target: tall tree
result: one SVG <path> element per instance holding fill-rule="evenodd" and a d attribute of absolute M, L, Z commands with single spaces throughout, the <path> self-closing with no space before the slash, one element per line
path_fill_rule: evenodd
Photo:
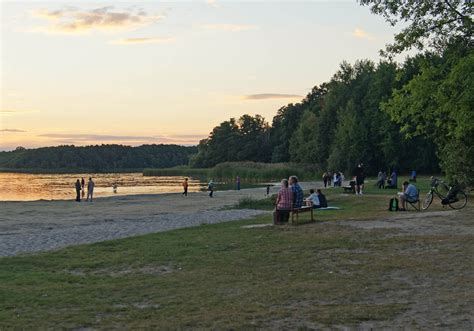
<path fill-rule="evenodd" d="M 270 162 L 271 149 L 269 139 L 269 126 L 262 116 L 258 115 L 254 116 L 244 115 L 237 120 L 233 118 L 228 121 L 222 122 L 219 126 L 215 127 L 207 139 L 201 140 L 198 147 L 198 154 L 191 159 L 190 165 L 193 167 L 211 167 L 219 163 L 230 161 L 247 161 Z"/>
<path fill-rule="evenodd" d="M 446 47 L 454 42 L 462 44 L 466 47 L 472 47 L 473 19 L 473 3 L 469 0 L 450 0 L 430 1 L 408 0 L 360 0 L 361 5 L 370 6 L 372 12 L 378 15 L 382 15 L 392 26 L 402 22 L 406 25 L 399 33 L 395 34 L 393 43 L 386 45 L 386 50 L 381 52 L 384 55 L 391 55 L 399 53 L 414 47 L 420 50 L 429 48 L 443 51 Z"/>
<path fill-rule="evenodd" d="M 416 76 L 401 88 L 395 91 L 392 98 L 382 106 L 391 115 L 393 120 L 400 124 L 402 132 L 408 137 L 424 136 L 433 140 L 437 146 L 442 168 L 448 176 L 461 182 L 468 184 L 472 183 L 474 179 L 474 148 L 472 144 L 474 140 L 474 114 L 471 109 L 474 102 L 474 52 L 469 52 L 464 56 L 460 56 L 459 52 L 452 52 L 448 50 L 440 57 L 435 55 L 430 63 L 426 63 L 422 66 L 420 74 Z"/>

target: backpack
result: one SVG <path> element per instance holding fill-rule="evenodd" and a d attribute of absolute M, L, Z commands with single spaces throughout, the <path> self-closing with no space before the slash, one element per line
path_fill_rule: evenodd
<path fill-rule="evenodd" d="M 398 198 L 392 198 L 391 200 L 390 198 L 389 206 L 388 210 L 391 211 L 398 211 L 399 209 L 399 203 Z"/>

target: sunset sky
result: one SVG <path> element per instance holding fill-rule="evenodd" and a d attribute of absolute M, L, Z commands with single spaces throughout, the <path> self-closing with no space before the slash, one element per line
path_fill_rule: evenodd
<path fill-rule="evenodd" d="M 369 8 L 360 6 L 356 1 L 311 1 L 306 2 L 234 1 L 125 2 L 121 1 L 77 2 L 1 1 L 1 37 L 0 150 L 11 150 L 18 146 L 33 147 L 67 144 L 80 145 L 110 143 L 137 145 L 148 143 L 195 144 L 222 121 L 245 114 L 262 114 L 269 122 L 280 106 L 301 100 L 313 86 L 329 80 L 343 60 L 351 61 L 366 58 L 378 61 L 378 50 L 391 40 L 395 31 L 381 17 L 371 14 Z"/>

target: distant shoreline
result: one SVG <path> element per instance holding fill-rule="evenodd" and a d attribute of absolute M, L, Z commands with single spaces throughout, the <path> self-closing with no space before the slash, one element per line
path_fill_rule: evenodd
<path fill-rule="evenodd" d="M 47 169 L 25 168 L 20 169 L 4 168 L 0 168 L 0 172 L 5 173 L 18 173 L 41 174 L 64 174 L 87 173 L 143 173 L 143 169 L 122 169 L 108 170 L 86 169 Z"/>

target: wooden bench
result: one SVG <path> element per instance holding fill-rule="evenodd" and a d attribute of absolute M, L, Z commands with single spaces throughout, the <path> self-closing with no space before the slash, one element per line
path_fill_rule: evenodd
<path fill-rule="evenodd" d="M 356 185 L 355 181 L 350 181 L 349 185 L 343 186 L 342 188 L 344 189 L 344 193 L 355 193 L 355 183 Z"/>
<path fill-rule="evenodd" d="M 294 219 L 296 215 L 296 221 L 298 221 L 298 215 L 301 213 L 307 212 L 311 212 L 311 221 L 314 221 L 313 212 L 313 207 L 311 206 L 301 206 L 303 207 L 292 209 L 291 212 L 291 223 L 294 224 L 295 224 Z"/>

